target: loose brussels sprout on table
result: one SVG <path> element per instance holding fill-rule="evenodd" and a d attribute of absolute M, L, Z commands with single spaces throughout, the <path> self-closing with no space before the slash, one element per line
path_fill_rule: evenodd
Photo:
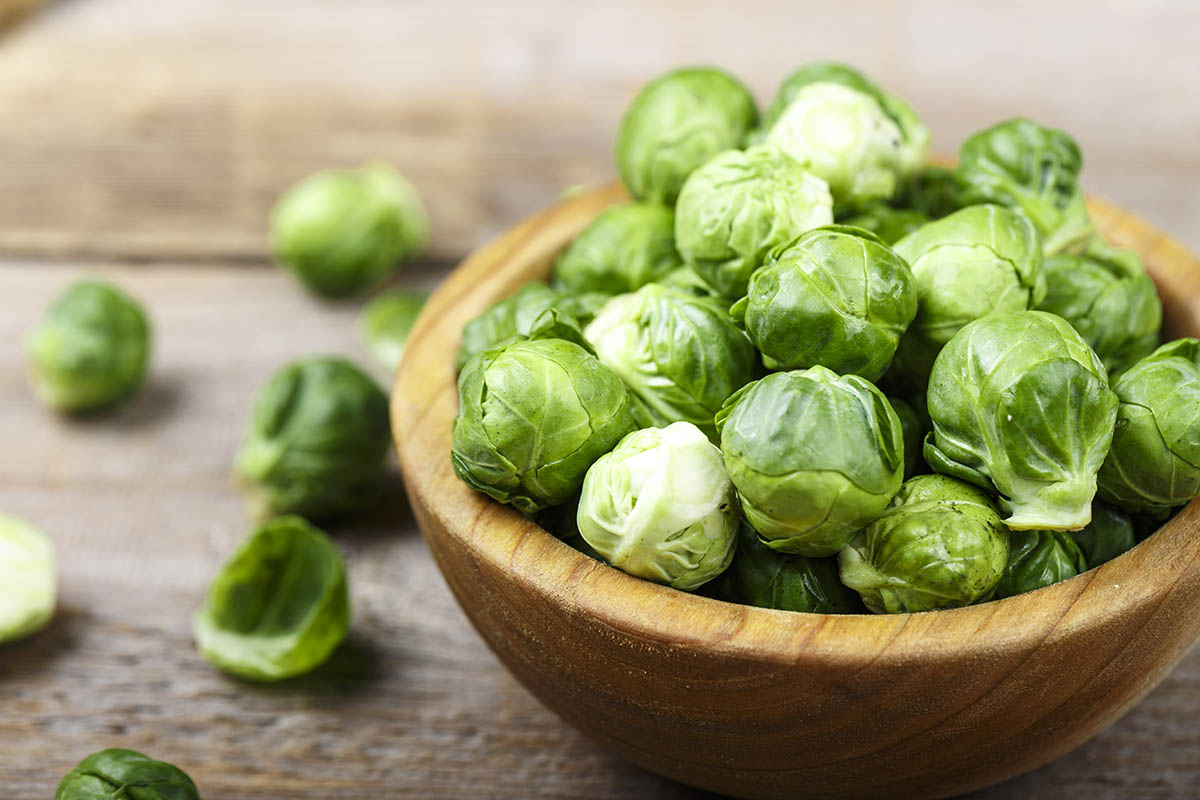
<path fill-rule="evenodd" d="M 901 423 L 885 397 L 874 385 L 856 375 L 840 376 L 822 366 L 800 371 L 774 373 L 735 392 L 715 417 L 726 467 L 741 499 L 746 517 L 765 543 L 779 551 L 820 558 L 838 553 L 859 529 L 881 514 L 902 483 L 904 463 Z"/>
<path fill-rule="evenodd" d="M 724 71 L 709 67 L 690 67 L 669 72 L 643 88 L 627 110 L 620 124 L 615 147 L 615 160 L 623 182 L 632 196 L 643 201 L 673 205 L 685 180 L 691 172 L 720 151 L 741 146 L 757 119 L 757 110 L 751 94 L 741 83 Z"/>
<path fill-rule="evenodd" d="M 131 750 L 112 748 L 95 753 L 85 759 L 63 778 L 52 800 L 200 800 L 198 790 L 191 778 L 180 769 L 168 763 L 154 760 L 141 753 Z"/>
<path fill-rule="evenodd" d="M 1129 513 L 1145 513 L 1162 516 L 1200 494 L 1200 339 L 1186 338 L 1166 344 L 1132 366 L 1115 381 L 1113 388 L 1120 402 L 1111 447 L 1099 473 L 1099 495 L 1101 499 Z"/>
<path fill-rule="evenodd" d="M 1055 255 L 1046 260 L 1044 270 L 1048 291 L 1038 308 L 1059 315 L 1068 321 L 1097 353 L 1110 374 L 1119 373 L 1153 351 L 1159 342 L 1162 308 L 1154 286 L 1136 253 L 1111 247 L 1099 240 L 1094 240 L 1084 253 Z"/>
<path fill-rule="evenodd" d="M 918 292 L 918 311 L 898 347 L 897 363 L 913 383 L 923 387 L 939 351 L 964 325 L 991 313 L 1032 309 L 1045 296 L 1046 286 L 1042 271 L 1043 260 L 1036 231 L 1023 215 L 999 206 L 982 205 L 965 208 L 919 228 L 896 243 L 895 250 L 910 266 Z"/>
<path fill-rule="evenodd" d="M 740 527 L 737 550 L 732 563 L 722 577 L 718 596 L 729 601 L 758 607 L 800 612 L 830 614 L 860 613 L 865 609 L 857 593 L 841 583 L 836 558 L 810 558 L 782 553 L 762 543 L 753 529 L 744 520 Z"/>
<path fill-rule="evenodd" d="M 811 230 L 772 251 L 765 264 L 751 275 L 747 296 L 734 305 L 730 313 L 745 327 L 768 369 L 790 369 L 821 365 L 843 374 L 856 374 L 873 381 L 881 376 L 891 361 L 900 338 L 917 313 L 917 294 L 912 273 L 902 257 L 868 231 L 844 226 L 829 226 Z"/>
<path fill-rule="evenodd" d="M 1011 532 L 1009 556 L 1003 575 L 995 590 L 993 597 L 997 599 L 1013 596 L 1045 587 L 1076 576 L 1089 568 L 1086 558 L 1071 534 L 1065 532 L 1021 530 Z"/>
<path fill-rule="evenodd" d="M 1030 219 L 1040 234 L 1042 248 L 1047 256 L 1083 247 L 1095 233 L 1078 180 L 1082 159 L 1077 143 L 1064 132 L 1043 127 L 1028 119 L 1011 119 L 974 134 L 965 141 L 960 150 L 957 171 L 965 203 L 993 203 L 1014 208 Z"/>
<path fill-rule="evenodd" d="M 324 663 L 345 637 L 350 625 L 350 605 L 343 560 L 335 544 L 326 534 L 298 517 L 285 515 L 257 526 L 226 562 L 211 585 L 205 605 L 195 616 L 194 631 L 197 647 L 204 657 L 222 671 L 252 681 L 277 681 L 307 673 Z"/>
<path fill-rule="evenodd" d="M 1117 412 L 1117 397 L 1109 388 L 1104 366 L 1075 330 L 1061 318 L 1044 312 L 1027 311 L 985 316 L 960 330 L 937 357 L 928 386 L 928 407 L 934 428 L 925 441 L 924 457 L 936 471 L 964 479 L 997 493 L 1009 529 L 1079 530 L 1091 520 L 1091 502 L 1096 492 L 1096 475 L 1108 451 Z"/>
<path fill-rule="evenodd" d="M 385 460 L 390 449 L 390 424 L 387 397 L 371 378 L 349 362 L 335 357 L 311 357 L 288 364 L 269 379 L 256 396 L 235 469 L 251 494 L 252 510 L 258 517 L 295 512 L 313 518 L 326 518 L 363 510 L 376 500 L 380 490 Z"/>
<path fill-rule="evenodd" d="M 756 355 L 753 345 L 733 322 L 721 301 L 650 283 L 634 293 L 616 296 L 605 305 L 584 331 L 588 341 L 593 346 L 600 361 L 624 381 L 640 401 L 633 406 L 634 419 L 644 426 L 659 426 L 678 421 L 691 422 L 715 440 L 716 434 L 713 418 L 728 396 L 755 377 Z"/>
<path fill-rule="evenodd" d="M 839 555 L 841 577 L 844 584 L 858 591 L 868 608 L 877 613 L 897 613 L 959 607 L 989 599 L 1002 577 L 1009 553 L 1009 535 L 994 506 L 983 492 L 960 481 L 942 475 L 926 475 L 905 482 L 886 511 L 865 527 Z"/>
<path fill-rule="evenodd" d="M 586 473 L 577 513 L 577 525 L 584 540 L 612 565 L 632 575 L 690 591 L 720 575 L 728 566 L 735 550 L 739 514 L 737 498 L 723 465 L 721 453 L 698 427 L 686 422 L 675 422 L 663 428 L 648 428 L 628 434 L 611 452 L 600 457 Z"/>
<path fill-rule="evenodd" d="M 409 334 L 428 297 L 428 292 L 399 289 L 393 289 L 379 295 L 366 306 L 360 316 L 359 324 L 361 335 L 371 355 L 382 367 L 393 371 L 399 366 Z"/>
<path fill-rule="evenodd" d="M 56 570 L 53 544 L 45 534 L 22 520 L 0 513 L 0 644 L 23 638 L 43 629 L 52 619 L 56 604 Z"/>
<path fill-rule="evenodd" d="M 308 288 L 319 295 L 334 298 L 356 295 L 382 282 L 400 262 L 423 252 L 429 236 L 429 222 L 417 191 L 399 172 L 386 163 L 375 162 L 358 169 L 326 170 L 312 174 L 283 193 L 271 215 L 271 243 L 278 262 L 298 276 Z"/>
<path fill-rule="evenodd" d="M 807 230 L 833 222 L 832 200 L 827 183 L 808 172 L 797 162 L 773 146 L 759 145 L 745 150 L 724 150 L 692 172 L 679 195 L 675 216 L 677 246 L 684 259 L 705 281 L 726 297 L 735 299 L 745 294 L 748 279 L 771 248 L 782 244 Z"/>
<path fill-rule="evenodd" d="M 575 548 L 637 576 L 711 597 L 770 608 L 819 613 L 904 613 L 959 607 L 1046 587 L 1117 557 L 1200 490 L 1200 340 L 1181 340 L 1156 349 L 1163 307 L 1137 254 L 1113 248 L 1095 234 L 1078 181 L 1082 158 L 1071 136 L 1023 119 L 1005 121 L 969 137 L 954 169 L 925 165 L 930 133 L 910 107 L 846 64 L 815 61 L 790 74 L 757 127 L 754 103 L 740 83 L 717 69 L 669 72 L 643 89 L 623 119 L 616 147 L 618 170 L 635 202 L 611 207 L 576 237 L 554 264 L 553 285 L 529 284 L 466 324 L 459 356 L 459 408 L 452 434 L 452 466 L 465 483 L 521 510 Z"/>
<path fill-rule="evenodd" d="M 83 412 L 108 407 L 127 399 L 138 391 L 144 382 L 150 358 L 151 330 L 144 313 L 136 301 L 112 284 L 96 280 L 80 280 L 57 297 L 29 339 L 28 353 L 33 386 L 39 397 L 52 408 L 67 412 Z"/>
<path fill-rule="evenodd" d="M 634 291 L 647 283 L 658 280 L 683 265 L 675 241 L 675 214 L 670 207 L 651 203 L 627 203 L 613 206 L 603 212 L 577 236 L 555 262 L 553 276 L 555 286 L 563 292 L 573 294 L 599 293 L 611 295 Z"/>
<path fill-rule="evenodd" d="M 582 346 L 571 341 L 551 338 L 519 341 L 475 355 L 458 376 L 460 406 L 452 428 L 452 464 L 457 475 L 469 485 L 528 514 L 564 502 L 579 490 L 589 467 L 635 427 L 629 392 L 619 377 Z"/>

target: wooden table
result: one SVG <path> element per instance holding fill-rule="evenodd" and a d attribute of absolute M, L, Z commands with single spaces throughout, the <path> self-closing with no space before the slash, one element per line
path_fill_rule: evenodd
<path fill-rule="evenodd" d="M 1088 183 L 1200 248 L 1200 105 L 1198 95 L 1200 11 L 1182 1 L 1135 4 L 1081 21 L 1092 4 L 985 4 L 966 10 L 949 0 L 899 4 L 854 0 L 779 19 L 778 4 L 744 0 L 733 14 L 707 15 L 682 2 L 578 4 L 533 0 L 512 8 L 495 4 L 290 0 L 222 5 L 203 0 L 75 0 L 54 6 L 0 40 L 0 509 L 30 519 L 53 536 L 60 555 L 61 611 L 53 626 L 32 640 L 0 649 L 0 785 L 9 799 L 44 800 L 75 761 L 104 746 L 140 748 L 188 769 L 208 798 L 528 797 L 695 797 L 699 794 L 626 765 L 564 725 L 509 678 L 471 629 L 432 565 L 394 476 L 386 502 L 366 517 L 332 528 L 348 557 L 356 620 L 350 640 L 318 674 L 280 686 L 255 687 L 222 677 L 194 653 L 189 622 L 211 575 L 248 527 L 230 469 L 254 388 L 289 357 L 321 351 L 366 359 L 353 330 L 357 306 L 314 302 L 267 263 L 262 220 L 278 190 L 310 169 L 383 155 L 412 175 L 428 197 L 437 237 L 430 257 L 404 274 L 405 283 L 430 286 L 469 248 L 554 198 L 566 185 L 609 179 L 608 141 L 625 99 L 642 79 L 673 63 L 716 59 L 743 74 L 761 96 L 803 54 L 845 57 L 884 77 L 926 115 L 944 152 L 969 131 L 1009 114 L 1025 112 L 1075 131 L 1089 157 Z M 153 379 L 138 400 L 110 417 L 62 420 L 38 406 L 27 389 L 20 342 L 54 292 L 87 271 L 113 277 L 146 303 L 157 334 Z M 976 797 L 1193 798 L 1200 779 L 1200 653 L 1196 651 L 1124 720 L 1076 752 L 1043 769 Z"/>

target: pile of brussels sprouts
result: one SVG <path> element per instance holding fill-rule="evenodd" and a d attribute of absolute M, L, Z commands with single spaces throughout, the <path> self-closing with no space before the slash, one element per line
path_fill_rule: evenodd
<path fill-rule="evenodd" d="M 718 68 L 686 68 L 663 75 L 641 90 L 621 121 L 614 158 L 632 201 L 604 210 L 557 258 L 550 283 L 530 283 L 465 325 L 459 357 L 459 407 L 452 434 L 452 465 L 463 482 L 529 515 L 568 543 L 630 574 L 680 589 L 759 606 L 810 612 L 913 612 L 958 607 L 1026 592 L 1075 576 L 1122 553 L 1200 491 L 1200 342 L 1186 338 L 1159 346 L 1161 303 L 1137 254 L 1110 246 L 1096 232 L 1079 185 L 1081 154 L 1072 137 L 1024 118 L 1002 122 L 966 138 L 954 169 L 926 165 L 929 132 L 910 106 L 848 66 L 816 62 L 792 73 L 761 117 L 746 87 Z"/>

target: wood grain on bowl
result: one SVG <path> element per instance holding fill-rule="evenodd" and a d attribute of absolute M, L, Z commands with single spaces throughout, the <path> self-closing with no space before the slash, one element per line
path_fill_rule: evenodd
<path fill-rule="evenodd" d="M 781 612 L 722 603 L 638 580 L 582 555 L 510 509 L 472 491 L 454 476 L 450 463 L 450 426 L 457 404 L 453 363 L 462 324 L 528 280 L 547 277 L 554 255 L 601 210 L 625 197 L 618 187 L 604 187 L 567 200 L 516 227 L 468 259 L 430 300 L 411 337 L 392 397 L 395 436 L 414 512 L 452 592 L 485 640 L 526 687 L 565 719 L 634 762 L 672 778 L 711 790 L 747 797 L 941 797 L 982 787 L 1036 767 L 1072 749 L 1118 718 L 1159 682 L 1200 636 L 1200 505 L 1194 502 L 1146 542 L 1096 570 L 1043 590 L 966 609 L 912 615 L 839 617 Z M 1200 261 L 1153 227 L 1098 199 L 1089 204 L 1099 227 L 1115 244 L 1138 249 L 1161 290 L 1168 336 L 1200 334 Z"/>

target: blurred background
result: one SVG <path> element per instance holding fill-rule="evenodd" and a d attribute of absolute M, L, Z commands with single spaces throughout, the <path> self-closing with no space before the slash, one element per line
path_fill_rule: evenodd
<path fill-rule="evenodd" d="M 683 64 L 712 61 L 742 77 L 765 104 L 782 77 L 801 62 L 829 57 L 851 62 L 914 105 L 933 131 L 935 152 L 953 154 L 964 135 L 1008 116 L 1025 115 L 1074 134 L 1085 153 L 1084 186 L 1146 216 L 1195 248 L 1200 244 L 1200 6 L 1190 0 L 1012 0 L 964 3 L 955 0 L 711 3 L 646 0 L 415 3 L 390 0 L 170 0 L 49 0 L 42 13 L 10 28 L 0 52 L 0 253 L 62 256 L 263 258 L 265 214 L 281 189 L 311 170 L 379 157 L 392 161 L 415 181 L 428 200 L 435 227 L 433 256 L 453 260 L 503 228 L 550 202 L 567 186 L 611 179 L 611 142 L 621 111 L 639 86 L 660 71 Z"/>
<path fill-rule="evenodd" d="M 245 513 L 229 471 L 254 389 L 286 359 L 316 351 L 366 360 L 354 330 L 357 305 L 319 303 L 269 265 L 267 213 L 282 189 L 314 170 L 385 158 L 414 180 L 428 204 L 434 231 L 430 254 L 404 271 L 400 282 L 431 287 L 468 251 L 578 185 L 612 181 L 611 144 L 619 117 L 637 88 L 661 71 L 687 63 L 713 62 L 744 78 L 764 104 L 790 69 L 820 57 L 849 61 L 912 104 L 933 131 L 935 152 L 952 155 L 965 135 L 1009 116 L 1024 115 L 1071 132 L 1085 152 L 1084 184 L 1200 251 L 1200 4 L 1192 0 L 957 0 L 691 3 L 678 0 L 472 2 L 355 0 L 0 0 L 0 182 L 0 509 L 34 521 L 55 539 L 60 561 L 60 615 L 48 631 L 0 654 L 0 781 L 8 798 L 46 798 L 64 771 L 103 745 L 145 749 L 190 771 L 207 797 L 267 799 L 455 796 L 620 798 L 700 796 L 621 762 L 561 723 L 502 670 L 463 617 L 420 540 L 395 475 L 384 507 L 336 533 L 350 564 L 356 623 L 349 643 L 325 669 L 285 686 L 245 687 L 212 672 L 191 647 L 190 617 L 217 565 L 246 531 Z M 155 365 L 147 391 L 110 418 L 80 422 L 48 414 L 28 391 L 21 342 L 52 296 L 74 277 L 91 271 L 113 278 L 146 303 L 156 329 Z M 1200 650 L 1127 717 L 1077 752 L 979 798 L 1195 798 L 1200 747 Z"/>

